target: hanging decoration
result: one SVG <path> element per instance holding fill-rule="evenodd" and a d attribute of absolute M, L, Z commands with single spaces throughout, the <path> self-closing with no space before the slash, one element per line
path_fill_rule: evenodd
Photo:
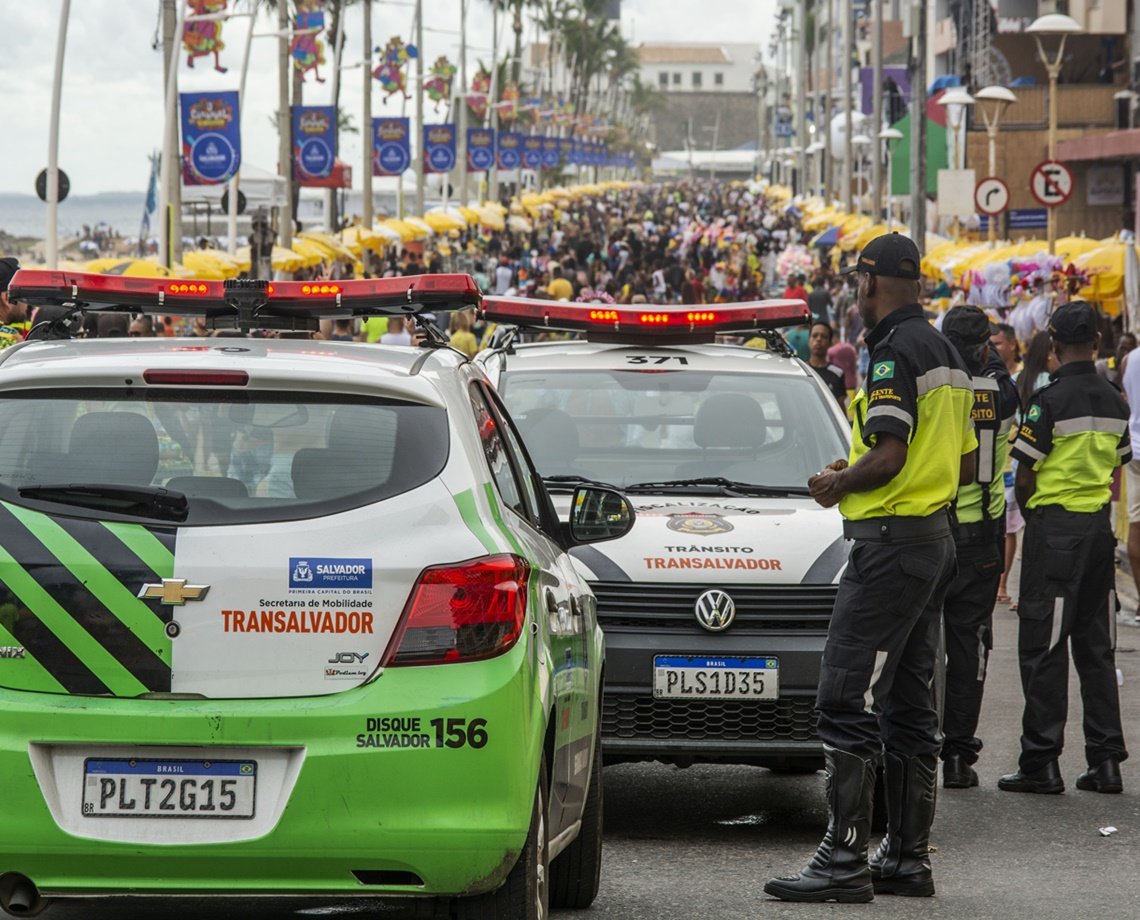
<path fill-rule="evenodd" d="M 467 101 L 469 109 L 476 119 L 481 121 L 485 119 L 488 109 L 491 84 L 491 72 L 481 65 L 472 81 L 471 89 L 467 96 Z"/>
<path fill-rule="evenodd" d="M 294 65 L 301 73 L 304 80 L 309 71 L 313 72 L 317 82 L 324 83 L 324 78 L 320 76 L 319 67 L 325 63 L 325 45 L 318 35 L 325 27 L 324 0 L 296 0 L 296 23 L 290 49 Z"/>
<path fill-rule="evenodd" d="M 410 99 L 406 86 L 406 72 L 409 61 L 418 57 L 418 50 L 415 45 L 405 45 L 400 36 L 393 36 L 383 49 L 375 48 L 376 53 L 381 55 L 381 62 L 372 72 L 374 78 L 380 83 L 386 94 L 384 101 L 397 93 L 403 94 L 405 99 Z"/>
<path fill-rule="evenodd" d="M 429 78 L 424 81 L 424 89 L 428 96 L 434 103 L 434 110 L 438 113 L 441 102 L 446 104 L 450 102 L 453 79 L 457 71 L 457 67 L 449 62 L 446 56 L 440 56 L 431 67 Z"/>
<path fill-rule="evenodd" d="M 221 39 L 223 21 L 218 19 L 204 21 L 188 21 L 183 24 L 182 44 L 187 53 L 187 66 L 193 69 L 195 58 L 214 55 L 214 69 L 223 74 L 229 69 L 220 65 L 219 53 L 225 46 Z M 188 17 L 194 16 L 225 13 L 229 0 L 187 0 L 188 8 Z"/>
<path fill-rule="evenodd" d="M 517 83 L 511 81 L 504 86 L 501 101 L 494 106 L 501 122 L 513 123 L 518 118 L 519 110 L 520 91 Z"/>

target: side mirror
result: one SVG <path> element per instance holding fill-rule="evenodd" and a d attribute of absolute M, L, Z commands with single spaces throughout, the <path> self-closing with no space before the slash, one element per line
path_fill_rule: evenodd
<path fill-rule="evenodd" d="M 614 540 L 624 536 L 630 532 L 636 519 L 636 512 L 625 496 L 615 490 L 591 486 L 586 486 L 575 489 L 571 505 L 568 532 L 570 546 Z"/>

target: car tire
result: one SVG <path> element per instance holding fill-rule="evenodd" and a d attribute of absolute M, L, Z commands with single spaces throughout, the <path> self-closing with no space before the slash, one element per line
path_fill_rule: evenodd
<path fill-rule="evenodd" d="M 544 756 L 542 760 L 528 835 L 517 861 L 504 882 L 498 889 L 479 896 L 460 899 L 455 903 L 454 920 L 548 920 L 550 907 L 549 888 L 550 875 L 549 852 L 549 803 L 547 763 Z"/>
<path fill-rule="evenodd" d="M 603 793 L 601 740 L 600 730 L 594 742 L 591 777 L 583 810 L 578 837 L 551 863 L 550 882 L 550 902 L 552 907 L 580 909 L 589 907 L 597 896 L 600 884 L 603 843 Z"/>

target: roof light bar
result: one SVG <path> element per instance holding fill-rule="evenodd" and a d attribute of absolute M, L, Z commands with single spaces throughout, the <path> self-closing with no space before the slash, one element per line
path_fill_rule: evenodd
<path fill-rule="evenodd" d="M 695 336 L 710 340 L 714 334 L 744 333 L 806 323 L 811 316 L 806 303 L 800 300 L 772 300 L 718 305 L 709 309 L 686 306 L 656 306 L 650 311 L 641 305 L 600 307 L 595 304 L 568 303 L 512 297 L 488 297 L 483 300 L 482 316 L 489 321 L 532 327 L 588 332 L 593 338 L 601 334 L 607 341 L 643 341 L 647 339 L 691 338 Z"/>
<path fill-rule="evenodd" d="M 36 305 L 59 305 L 83 310 L 203 316 L 215 318 L 237 317 L 238 311 L 233 302 L 238 293 L 244 304 L 253 301 L 253 320 L 264 318 L 336 319 L 357 316 L 414 314 L 428 310 L 447 311 L 481 304 L 481 293 L 471 276 L 462 274 L 424 275 L 400 278 L 329 281 L 288 281 L 271 283 L 206 281 L 177 281 L 59 271 L 22 269 L 15 274 L 9 289 L 10 298 Z"/>

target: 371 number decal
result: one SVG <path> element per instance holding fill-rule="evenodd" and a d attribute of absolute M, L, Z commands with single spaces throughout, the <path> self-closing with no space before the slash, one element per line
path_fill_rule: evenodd
<path fill-rule="evenodd" d="M 688 365 L 688 361 L 687 357 L 681 356 L 661 356 L 631 355 L 626 358 L 628 364 L 644 365 L 648 364 L 657 365 L 662 365 L 673 362 L 683 365 Z"/>
<path fill-rule="evenodd" d="M 480 718 L 468 720 L 461 718 L 451 718 L 445 719 L 438 718 L 430 720 L 430 725 L 435 729 L 435 747 L 461 748 L 466 746 L 475 749 L 481 749 L 486 745 L 488 738 L 486 728 L 487 720 Z"/>

